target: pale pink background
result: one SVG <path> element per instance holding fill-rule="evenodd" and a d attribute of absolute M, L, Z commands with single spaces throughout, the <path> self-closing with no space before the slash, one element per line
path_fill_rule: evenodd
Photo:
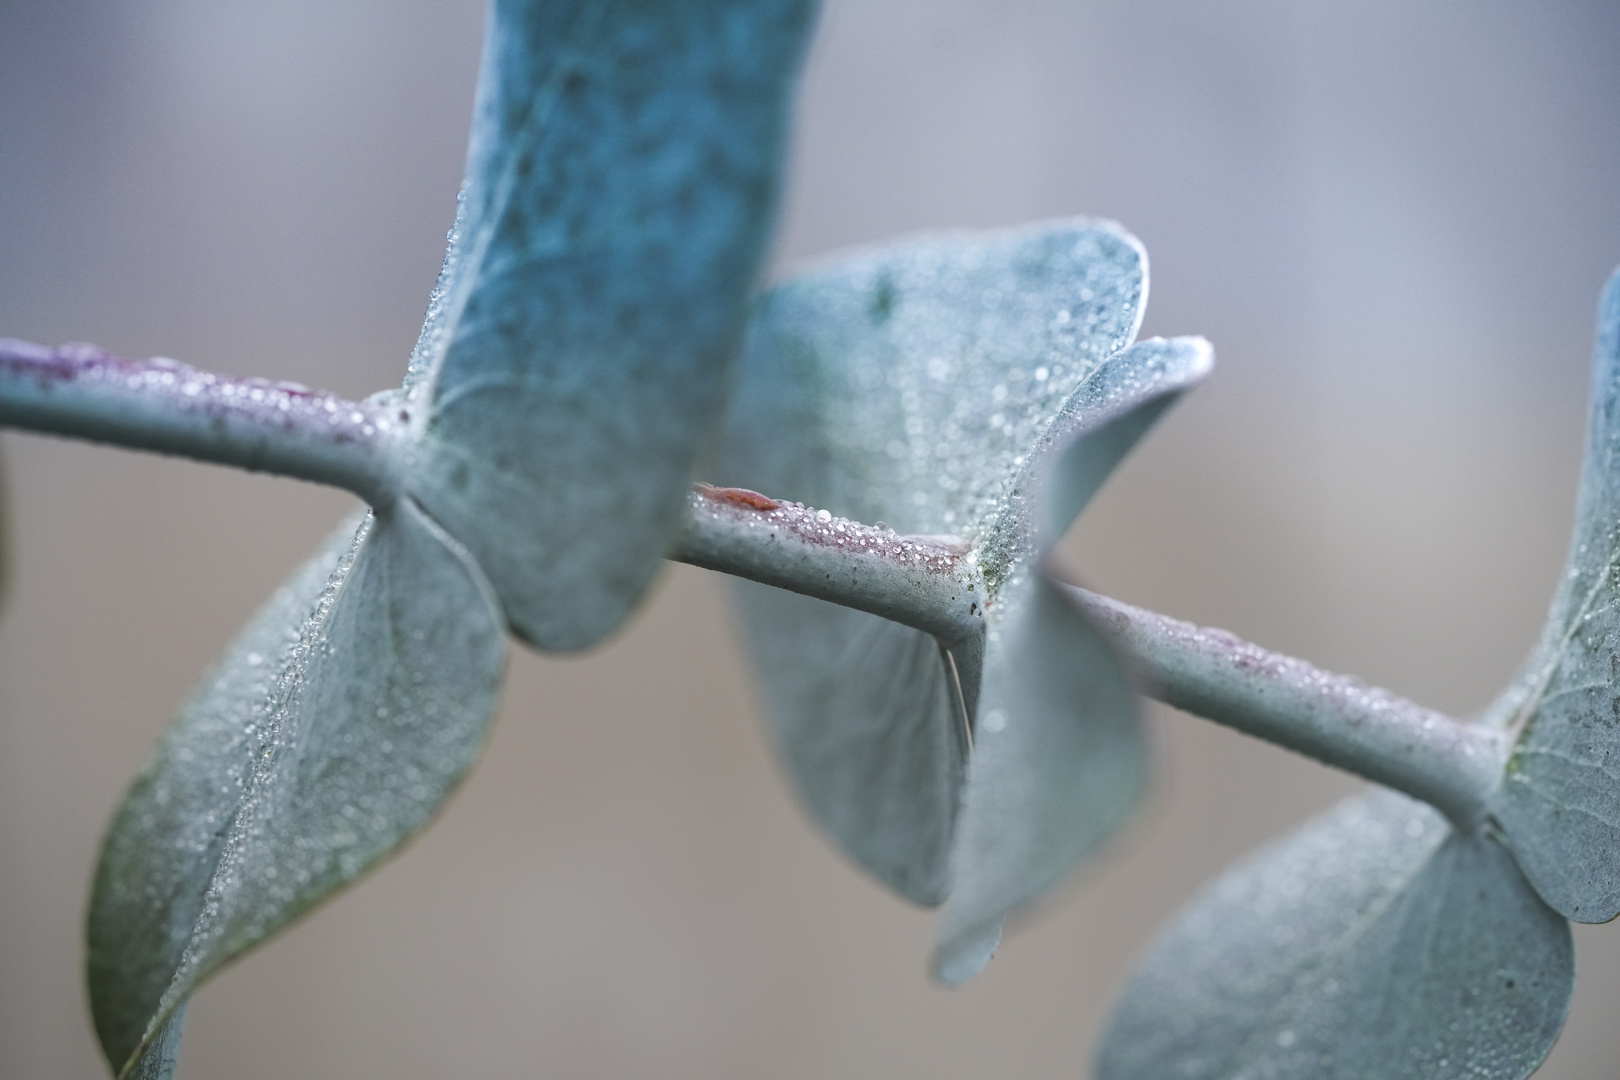
<path fill-rule="evenodd" d="M 1135 228 L 1155 258 L 1148 333 L 1206 333 L 1218 346 L 1219 371 L 1131 460 L 1072 537 L 1070 554 L 1084 579 L 1126 599 L 1222 626 L 1462 714 L 1484 705 L 1533 639 L 1563 556 L 1579 455 L 1593 302 L 1620 249 L 1620 13 L 1610 2 L 1442 2 L 833 0 L 809 68 L 778 262 L 924 227 L 995 225 L 1084 211 Z M 1350 779 L 1198 720 L 1156 712 L 1157 788 L 1142 820 L 1072 889 L 1010 937 L 984 977 L 953 993 L 924 978 L 932 921 L 867 882 L 810 830 L 778 776 L 756 724 L 753 691 L 715 578 L 677 567 L 628 631 L 584 660 L 518 653 L 488 759 L 435 828 L 396 862 L 203 990 L 191 1013 L 182 1078 L 1081 1077 L 1110 995 L 1153 930 L 1222 865 L 1356 786 Z M 362 393 L 397 383 L 437 266 L 459 176 L 481 29 L 480 4 L 213 0 L 0 1 L 0 335 L 67 340 Z M 231 633 L 349 506 L 347 497 L 301 484 L 32 436 L 3 436 L 12 579 L 0 623 L 0 1077 L 101 1077 L 79 983 L 79 923 L 100 829 L 147 746 Z M 1612 1076 L 1620 1056 L 1620 927 L 1578 929 L 1580 981 L 1569 1031 L 1542 1076 Z"/>

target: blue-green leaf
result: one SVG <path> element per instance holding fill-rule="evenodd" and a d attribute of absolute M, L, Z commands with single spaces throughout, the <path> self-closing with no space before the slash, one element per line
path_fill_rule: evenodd
<path fill-rule="evenodd" d="M 1117 351 L 1134 334 L 1146 291 L 1140 247 L 1111 225 L 1065 222 L 1007 233 L 926 239 L 831 266 L 773 290 L 757 310 L 718 478 L 845 515 L 897 524 L 909 532 L 955 532 L 970 538 L 1000 579 L 1039 557 L 1034 507 L 1054 539 L 1152 419 L 1210 368 L 1209 346 L 1199 340 L 1154 341 Z M 814 816 L 858 863 L 913 901 L 938 904 L 951 889 L 951 850 L 964 778 L 967 734 L 987 669 L 982 642 L 936 642 L 925 633 L 827 603 L 743 583 L 740 600 L 782 758 Z M 1133 802 L 1137 782 L 1116 780 L 1129 750 L 1097 758 L 1096 792 L 1116 792 L 1120 801 L 1097 820 L 1106 834 Z M 998 889 L 986 876 L 978 903 L 1005 913 L 1043 886 L 1012 886 L 995 904 L 985 899 Z M 1058 619 L 1063 640 L 1084 651 L 1098 641 L 1071 611 Z M 1133 725 L 1130 709 L 1088 734 L 1106 742 Z M 1031 880 L 1050 881 L 1073 864 L 1055 850 Z M 1069 722 L 1085 726 L 1087 702 L 1067 702 Z M 1003 680 L 1030 675 L 1014 657 Z"/>
<path fill-rule="evenodd" d="M 1456 834 L 1436 811 L 1392 792 L 1379 791 L 1349 800 L 1229 872 L 1190 904 L 1158 941 L 1126 988 L 1101 1044 L 1099 1080 L 1226 1080 L 1237 1077 L 1276 1080 L 1386 1080 L 1390 1077 L 1519 1080 L 1538 1066 L 1562 1028 L 1573 983 L 1573 955 L 1568 923 L 1539 899 L 1508 852 L 1487 833 Z"/>
<path fill-rule="evenodd" d="M 422 506 L 468 547 L 493 582 L 514 633 L 545 649 L 571 649 L 590 645 L 620 623 L 656 571 L 682 514 L 693 458 L 717 421 L 724 381 L 741 332 L 745 302 L 765 250 L 778 187 L 790 93 L 812 17 L 814 0 L 549 0 L 495 0 L 485 51 L 462 211 L 407 386 L 428 413 L 410 484 Z"/>
<path fill-rule="evenodd" d="M 735 593 L 748 630 L 746 636 L 761 680 L 771 732 L 782 759 L 812 816 L 858 864 L 915 904 L 941 904 L 949 890 L 949 854 L 967 748 L 967 722 L 958 703 L 944 650 L 930 635 L 874 615 L 764 585 L 738 580 Z"/>
<path fill-rule="evenodd" d="M 1000 586 L 987 615 L 989 642 L 984 651 L 983 703 L 951 868 L 954 892 L 944 913 L 933 965 L 937 978 L 956 985 L 980 971 L 1000 941 L 1002 924 L 1085 862 L 1129 817 L 1144 787 L 1146 763 L 1134 694 L 1110 644 L 1056 589 L 1031 573 L 1127 452 L 1168 407 L 1213 368 L 1213 352 L 1202 338 L 1142 341 L 1110 359 L 1072 395 L 1002 499 L 978 550 L 990 581 L 1014 577 Z"/>
<path fill-rule="evenodd" d="M 1137 801 L 1145 779 L 1145 755 L 1134 692 L 1109 643 L 1043 578 L 1029 570 L 1000 590 L 986 648 L 984 682 L 961 817 L 952 854 L 952 893 L 943 913 L 933 966 L 936 977 L 953 985 L 977 974 L 996 947 L 1005 920 L 1063 879 L 1124 823 Z"/>
<path fill-rule="evenodd" d="M 1064 221 L 1008 232 L 933 236 L 849 258 L 780 285 L 764 297 L 752 317 L 718 478 L 868 523 L 883 521 L 901 533 L 970 535 L 995 512 L 1008 484 L 1075 391 L 1137 333 L 1146 297 L 1146 258 L 1136 240 L 1108 222 Z"/>
<path fill-rule="evenodd" d="M 119 1075 L 129 1074 L 146 1048 L 178 1035 L 178 1025 L 164 1026 L 201 980 L 391 854 L 428 822 L 473 763 L 484 741 L 504 664 L 504 636 L 490 587 L 466 553 L 406 499 L 344 531 L 290 581 L 249 624 L 158 745 L 113 820 L 96 874 L 88 923 L 88 964 L 93 1014 L 105 1054 Z"/>
<path fill-rule="evenodd" d="M 1620 275 L 1608 284 L 1600 311 L 1587 448 L 1571 554 L 1542 639 L 1516 684 L 1492 712 L 1495 721 L 1519 727 L 1518 741 L 1492 809 L 1524 871 L 1546 901 L 1565 916 L 1583 922 L 1604 922 L 1620 914 Z"/>

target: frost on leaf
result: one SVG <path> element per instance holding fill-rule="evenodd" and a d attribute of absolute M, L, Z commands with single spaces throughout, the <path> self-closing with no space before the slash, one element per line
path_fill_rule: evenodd
<path fill-rule="evenodd" d="M 178 1035 L 178 1024 L 164 1025 L 201 981 L 399 848 L 432 818 L 475 760 L 486 737 L 504 664 L 504 636 L 489 586 L 465 552 L 404 499 L 385 514 L 341 531 L 247 626 L 157 746 L 114 817 L 97 869 L 88 919 L 88 972 L 94 1020 L 106 1057 L 121 1075 L 149 1048 L 160 1056 Z"/>
<path fill-rule="evenodd" d="M 1226 1080 L 1235 1076 L 1280 1080 L 1385 1080 L 1390 1077 L 1468 1077 L 1480 1080 L 1521 1080 L 1541 1062 L 1563 1025 L 1573 984 L 1573 952 L 1568 923 L 1539 899 L 1505 848 L 1486 833 L 1456 834 L 1436 810 L 1382 789 L 1351 799 L 1234 868 L 1195 898 L 1156 942 L 1126 987 L 1101 1040 L 1098 1080 Z"/>
<path fill-rule="evenodd" d="M 783 284 L 761 299 L 753 320 L 716 478 L 909 534 L 953 534 L 965 539 L 986 583 L 987 640 L 945 641 L 866 613 L 748 583 L 739 584 L 740 599 L 781 755 L 812 814 L 860 865 L 915 902 L 934 905 L 961 889 L 945 924 L 977 938 L 984 957 L 1002 919 L 1060 877 L 1122 819 L 1137 793 L 1141 769 L 1132 698 L 1110 650 L 1081 618 L 1028 572 L 1152 418 L 1209 369 L 1208 345 L 1193 339 L 1132 345 L 1146 296 L 1146 259 L 1135 241 L 1112 224 L 1069 220 L 1010 232 L 932 237 L 846 259 Z M 1045 774 L 1016 794 L 1003 786 L 1012 761 L 1031 752 L 1048 754 Z M 1060 664 L 1089 675 L 1077 681 L 1058 676 L 1054 650 L 1032 647 L 1037 627 L 1070 648 Z M 978 969 L 946 941 L 938 971 L 954 981 Z M 980 688 L 1008 723 L 997 741 L 986 735 Z M 1078 780 L 1097 796 L 1083 805 L 1047 796 Z M 999 746 L 979 760 L 976 739 Z M 1007 858 L 986 858 L 985 843 L 999 846 Z"/>
<path fill-rule="evenodd" d="M 815 5 L 811 0 L 673 0 L 665 3 L 496 0 L 486 46 L 461 211 L 406 386 L 427 416 L 409 487 L 423 508 L 466 544 L 495 585 L 512 631 L 540 648 L 575 650 L 613 630 L 633 606 L 665 556 L 682 512 L 694 457 L 718 421 L 720 397 L 775 211 L 790 96 Z"/>

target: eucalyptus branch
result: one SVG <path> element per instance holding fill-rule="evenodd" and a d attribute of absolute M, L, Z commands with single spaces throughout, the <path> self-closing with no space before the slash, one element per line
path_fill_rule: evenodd
<path fill-rule="evenodd" d="M 1114 601 L 1072 586 L 1061 586 L 1110 636 L 1125 654 L 1140 693 L 1293 750 L 1429 802 L 1463 828 L 1476 826 L 1501 779 L 1506 749 L 1498 732 L 1459 721 L 1353 679 L 1325 672 L 1301 660 L 1268 651 L 1220 630 L 1202 628 Z M 685 530 L 671 558 L 860 609 L 932 633 L 946 644 L 979 638 L 988 597 L 969 545 L 954 537 L 904 536 L 749 491 L 696 485 Z"/>
<path fill-rule="evenodd" d="M 957 537 L 904 535 L 742 489 L 697 484 L 690 497 L 690 512 L 674 554 L 675 560 L 761 582 L 872 613 L 932 634 L 950 648 L 982 638 L 986 589 L 973 552 Z"/>
<path fill-rule="evenodd" d="M 0 338 L 0 424 L 165 453 L 335 485 L 350 490 L 374 506 L 389 503 L 396 488 L 400 438 L 409 428 L 410 413 L 404 404 L 381 396 L 357 403 L 291 383 L 213 375 L 166 359 L 139 361 L 117 357 L 89 344 L 69 344 L 51 348 Z"/>
<path fill-rule="evenodd" d="M 1501 782 L 1507 750 L 1503 737 L 1493 729 L 1463 723 L 1355 679 L 1326 672 L 1298 659 L 1263 649 L 1222 630 L 1200 627 L 1066 585 L 1065 590 L 1120 646 L 1140 691 L 1173 706 L 1299 752 L 1423 800 L 1445 813 L 1458 827 L 1473 828 L 1484 816 L 1488 801 Z"/>
<path fill-rule="evenodd" d="M 340 485 L 377 506 L 393 499 L 409 407 L 384 395 L 357 403 L 292 384 L 217 376 L 166 360 L 131 361 L 84 344 L 48 348 L 0 338 L 0 423 Z M 1247 643 L 1223 631 L 1200 628 L 1065 585 L 1079 606 L 1105 627 L 1127 656 L 1142 693 L 1421 798 L 1466 828 L 1477 824 L 1502 775 L 1505 746 L 1496 731 L 1464 724 L 1373 687 Z M 689 512 L 672 558 L 852 607 L 925 631 L 971 667 L 982 649 L 987 591 L 974 551 L 957 537 L 903 535 L 746 490 L 697 485 L 689 496 Z"/>

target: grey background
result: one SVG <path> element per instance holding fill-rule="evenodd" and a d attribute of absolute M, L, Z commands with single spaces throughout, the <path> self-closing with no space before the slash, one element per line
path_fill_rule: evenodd
<path fill-rule="evenodd" d="M 1461 714 L 1482 707 L 1534 638 L 1563 557 L 1581 441 L 1593 303 L 1620 250 L 1620 8 L 1604 2 L 1310 2 L 833 0 L 809 65 L 778 263 L 925 227 L 998 225 L 1075 212 L 1116 218 L 1139 233 L 1154 259 L 1147 333 L 1204 333 L 1217 344 L 1218 374 L 1162 426 L 1087 513 L 1065 551 L 1075 574 L 1121 598 L 1220 626 Z M 1158 786 L 1142 819 L 1088 874 L 1010 937 L 985 975 L 957 993 L 930 986 L 922 970 L 933 921 L 866 882 L 811 831 L 778 777 L 755 722 L 753 690 L 714 578 L 676 567 L 629 630 L 583 660 L 515 653 L 500 725 L 484 764 L 434 829 L 399 859 L 204 990 L 192 1010 L 181 1077 L 930 1077 L 1082 1075 L 1110 995 L 1153 930 L 1223 864 L 1355 787 L 1348 778 L 1187 716 L 1155 714 Z M 478 2 L 0 1 L 0 334 L 48 342 L 71 339 L 360 394 L 397 383 L 437 267 L 459 177 L 481 30 Z M 224 641 L 350 504 L 340 493 L 193 464 L 8 433 L 2 442 L 12 577 L 0 627 L 0 1076 L 102 1076 L 79 987 L 79 922 L 100 828 L 149 743 Z M 1568 1033 L 1540 1076 L 1591 1078 L 1620 1072 L 1620 929 L 1578 928 L 1580 980 Z"/>

